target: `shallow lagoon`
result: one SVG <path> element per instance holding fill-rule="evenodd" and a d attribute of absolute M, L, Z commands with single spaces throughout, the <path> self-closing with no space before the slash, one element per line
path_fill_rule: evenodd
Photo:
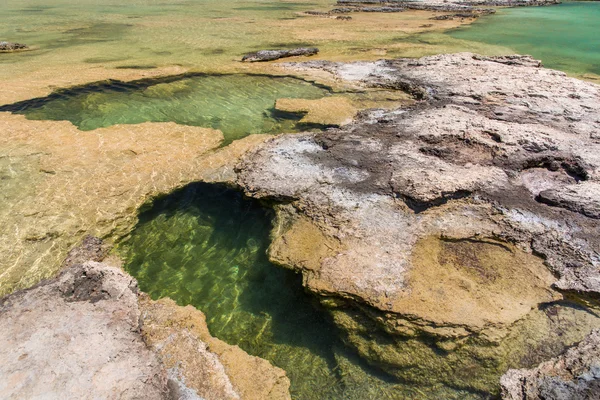
<path fill-rule="evenodd" d="M 480 42 L 494 46 L 503 46 L 521 54 L 529 54 L 543 61 L 545 67 L 561 70 L 577 75 L 589 73 L 600 75 L 600 2 L 567 2 L 559 5 L 543 7 L 524 7 L 499 10 L 496 15 L 481 18 L 470 26 L 454 30 L 449 33 L 450 37 L 462 40 Z"/>

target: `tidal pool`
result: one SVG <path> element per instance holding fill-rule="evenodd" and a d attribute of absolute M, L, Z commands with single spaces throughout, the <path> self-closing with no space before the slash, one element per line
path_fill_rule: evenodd
<path fill-rule="evenodd" d="M 238 192 L 219 185 L 197 183 L 157 200 L 141 213 L 137 227 L 119 246 L 126 270 L 138 279 L 140 288 L 153 298 L 170 297 L 181 305 L 191 304 L 206 313 L 209 329 L 213 335 L 229 343 L 238 345 L 250 354 L 265 358 L 286 371 L 291 381 L 291 392 L 294 399 L 309 400 L 313 399 L 344 400 L 424 398 L 431 399 L 484 399 L 488 396 L 444 387 L 418 387 L 402 383 L 361 362 L 340 340 L 336 328 L 314 298 L 303 290 L 300 276 L 270 263 L 266 255 L 272 226 L 272 211 Z"/>
<path fill-rule="evenodd" d="M 68 120 L 82 130 L 89 130 L 119 124 L 133 124 L 147 122 L 169 122 L 218 129 L 222 131 L 225 137 L 224 144 L 251 134 L 260 133 L 276 133 L 296 131 L 297 123 L 301 116 L 288 113 L 279 113 L 273 108 L 277 99 L 286 98 L 316 99 L 329 95 L 329 89 L 297 78 L 239 74 L 223 75 L 198 74 L 176 77 L 130 82 L 108 81 L 55 92 L 49 96 L 0 107 L 0 111 L 9 111 L 24 115 L 31 120 Z"/>
<path fill-rule="evenodd" d="M 529 54 L 543 61 L 544 66 L 569 72 L 575 74 L 583 74 L 587 73 L 600 74 L 600 36 L 598 32 L 600 20 L 600 3 L 591 2 L 566 2 L 560 5 L 543 7 L 523 7 L 499 10 L 495 15 L 481 18 L 470 26 L 453 30 L 448 33 L 453 38 L 499 46 L 507 47 L 521 54 Z"/>

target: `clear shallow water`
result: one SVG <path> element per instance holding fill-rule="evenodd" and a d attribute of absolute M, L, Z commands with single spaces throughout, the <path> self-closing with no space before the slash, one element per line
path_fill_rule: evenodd
<path fill-rule="evenodd" d="M 294 399 L 362 400 L 369 399 L 478 399 L 486 397 L 444 387 L 418 387 L 402 384 L 363 364 L 345 348 L 327 314 L 316 306 L 314 299 L 303 291 L 300 276 L 270 263 L 266 255 L 271 227 L 272 212 L 233 190 L 221 186 L 198 183 L 158 200 L 141 214 L 138 226 L 120 246 L 127 271 L 137 278 L 141 289 L 155 299 L 168 296 L 181 305 L 191 304 L 206 313 L 208 326 L 213 335 L 231 344 L 237 344 L 249 353 L 266 359 L 286 370 L 292 384 L 291 391 Z"/>
<path fill-rule="evenodd" d="M 567 2 L 556 6 L 540 7 L 525 7 L 499 10 L 496 15 L 481 18 L 470 26 L 451 31 L 448 35 L 456 39 L 486 43 L 490 45 L 507 47 L 518 53 L 529 54 L 543 61 L 544 66 L 569 72 L 575 74 L 583 74 L 587 73 L 600 74 L 600 2 Z"/>
<path fill-rule="evenodd" d="M 253 133 L 275 133 L 295 131 L 297 122 L 301 116 L 274 112 L 275 101 L 280 98 L 293 98 L 314 99 L 329 95 L 328 89 L 299 79 L 284 77 L 273 77 L 258 75 L 198 75 L 167 80 L 153 80 L 128 83 L 116 82 L 96 84 L 56 93 L 48 97 L 1 107 L 0 111 L 13 111 L 34 120 L 68 120 L 82 130 L 89 130 L 119 124 L 132 124 L 146 122 L 167 122 L 218 129 L 225 135 L 225 144 Z"/>

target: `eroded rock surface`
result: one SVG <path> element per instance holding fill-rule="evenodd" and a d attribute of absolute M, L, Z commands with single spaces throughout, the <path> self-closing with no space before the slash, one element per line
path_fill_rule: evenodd
<path fill-rule="evenodd" d="M 257 357 L 250 356 L 237 346 L 232 346 L 211 336 L 203 314 L 191 306 L 181 307 L 168 298 L 155 302 L 139 291 L 136 280 L 118 268 L 89 259 L 103 260 L 108 246 L 97 238 L 89 236 L 77 247 L 70 251 L 61 274 L 30 289 L 17 292 L 0 300 L 0 324 L 4 327 L 0 336 L 0 398 L 7 399 L 42 398 L 55 399 L 183 399 L 187 400 L 258 399 L 289 399 L 289 380 L 284 371 Z"/>
<path fill-rule="evenodd" d="M 156 355 L 148 349 L 139 332 L 139 310 L 137 304 L 137 284 L 135 280 L 117 268 L 94 262 L 86 262 L 64 270 L 57 278 L 0 300 L 0 322 L 2 329 L 0 336 L 0 398 L 7 399 L 43 398 L 163 399 L 168 397 L 167 375 Z"/>
<path fill-rule="evenodd" d="M 268 361 L 251 356 L 237 346 L 233 346 L 211 336 L 203 313 L 191 306 L 183 307 L 178 306 L 170 299 L 166 298 L 155 302 L 143 295 L 139 304 L 142 310 L 142 330 L 145 340 L 159 355 L 170 375 L 193 390 L 204 399 L 209 400 L 241 399 L 248 400 L 257 400 L 268 399 L 279 400 L 290 399 L 289 389 L 290 383 L 284 370 L 271 365 Z"/>
<path fill-rule="evenodd" d="M 323 301 L 347 335 L 346 341 L 368 360 L 399 377 L 431 384 L 435 379 L 484 391 L 497 385 L 498 376 L 511 366 L 535 364 L 577 342 L 599 322 L 576 306 L 554 307 L 566 291 L 591 294 L 600 292 L 600 243 L 594 205 L 600 201 L 594 190 L 600 177 L 600 120 L 600 89 L 596 85 L 569 78 L 563 73 L 541 68 L 540 62 L 525 56 L 483 57 L 463 53 L 422 58 L 345 64 L 320 61 L 282 65 L 289 70 L 330 74 L 331 78 L 358 87 L 396 88 L 411 93 L 419 102 L 414 106 L 393 110 L 374 110 L 363 113 L 355 124 L 321 133 L 283 136 L 269 141 L 238 166 L 238 182 L 249 195 L 283 202 L 271 254 L 274 261 L 303 272 L 306 287 L 329 299 Z M 565 323 L 553 318 L 558 313 Z"/>
<path fill-rule="evenodd" d="M 539 400 L 543 399 L 564 400 L 588 400 L 597 399 L 600 393 L 600 331 L 595 330 L 583 341 L 576 347 L 570 349 L 559 357 L 543 363 L 533 369 L 510 370 L 502 377 L 501 381 L 503 398 L 510 400 Z"/>
<path fill-rule="evenodd" d="M 417 0 L 338 0 L 337 4 L 339 7 L 337 12 L 351 12 L 355 11 L 368 12 L 396 12 L 408 9 L 415 10 L 425 10 L 446 12 L 459 11 L 466 11 L 470 13 L 460 18 L 477 18 L 478 16 L 495 12 L 495 9 L 487 9 L 479 7 L 508 7 L 541 6 L 559 4 L 559 0 L 515 0 L 517 1 L 506 0 Z"/>

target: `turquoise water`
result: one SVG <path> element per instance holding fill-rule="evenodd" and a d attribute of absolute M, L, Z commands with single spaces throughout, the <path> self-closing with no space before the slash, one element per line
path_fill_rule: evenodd
<path fill-rule="evenodd" d="M 141 213 L 139 223 L 130 236 L 119 245 L 127 271 L 137 278 L 141 289 L 155 299 L 169 296 L 181 305 L 191 304 L 206 313 L 209 329 L 213 335 L 231 344 L 236 344 L 251 354 L 265 358 L 286 371 L 291 381 L 291 392 L 294 399 L 307 400 L 325 399 L 332 400 L 399 399 L 481 399 L 485 396 L 443 387 L 419 387 L 403 384 L 362 363 L 342 343 L 328 314 L 320 308 L 313 297 L 304 292 L 299 275 L 270 263 L 266 255 L 270 240 L 272 211 L 224 186 L 198 183 L 158 200 Z"/>
<path fill-rule="evenodd" d="M 577 74 L 593 73 L 600 74 L 600 2 L 567 2 L 557 6 L 505 9 L 498 11 L 496 15 L 481 18 L 469 27 L 458 29 L 448 33 L 453 38 L 507 47 L 520 54 L 530 54 L 543 61 L 544 66 Z"/>
<path fill-rule="evenodd" d="M 295 131 L 297 122 L 302 116 L 275 112 L 274 105 L 278 98 L 293 98 L 316 99 L 330 94 L 328 89 L 302 80 L 288 77 L 274 77 L 255 75 L 232 74 L 228 75 L 200 75 L 125 83 L 116 81 L 85 86 L 55 93 L 46 98 L 37 99 L 0 107 L 0 111 L 10 111 L 25 115 L 31 120 L 68 120 L 82 130 L 89 130 L 119 124 L 133 124 L 147 122 L 167 122 L 218 129 L 225 135 L 225 144 L 253 133 L 277 133 Z"/>

